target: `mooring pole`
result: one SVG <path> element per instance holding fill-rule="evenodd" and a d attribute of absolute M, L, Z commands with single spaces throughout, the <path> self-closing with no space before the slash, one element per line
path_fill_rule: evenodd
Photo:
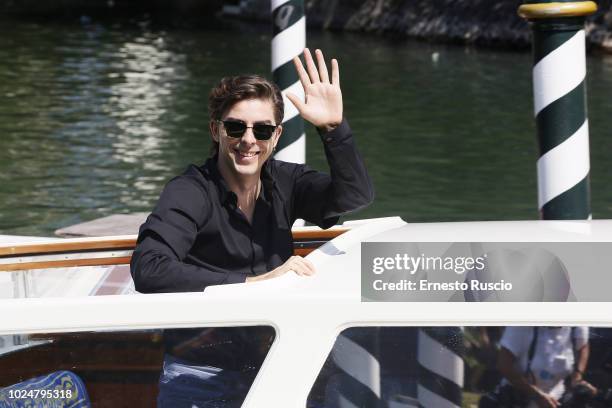
<path fill-rule="evenodd" d="M 538 183 L 538 203 L 542 219 L 591 219 L 589 175 L 590 171 L 588 123 L 586 104 L 586 68 L 584 18 L 598 10 L 594 1 L 540 0 L 527 2 L 519 7 L 518 14 L 532 23 L 533 35 L 533 52 L 534 56 L 533 79 L 534 105 L 539 145 L 539 158 L 537 163 Z"/>
<path fill-rule="evenodd" d="M 420 407 L 429 408 L 460 408 L 462 404 L 462 391 L 464 383 L 463 338 L 463 333 L 460 327 L 431 327 L 418 329 L 418 358 L 419 376 L 417 390 L 417 396 Z"/>
<path fill-rule="evenodd" d="M 276 149 L 275 158 L 282 160 L 297 163 L 305 163 L 305 137 L 303 120 L 294 106 L 284 95 L 288 92 L 292 93 L 303 99 L 304 92 L 292 62 L 293 58 L 302 54 L 306 44 L 306 30 L 303 0 L 272 0 L 271 4 L 272 10 L 273 33 L 272 46 L 272 65 L 273 79 L 283 92 L 285 111 L 283 122 L 283 132 Z"/>
<path fill-rule="evenodd" d="M 332 358 L 339 372 L 333 376 L 327 387 L 324 405 L 337 408 L 346 408 L 365 407 L 378 408 L 386 406 L 381 399 L 381 369 L 379 359 L 380 352 L 379 348 L 380 334 L 380 329 L 372 327 L 353 327 L 340 334 L 337 339 L 331 352 Z"/>

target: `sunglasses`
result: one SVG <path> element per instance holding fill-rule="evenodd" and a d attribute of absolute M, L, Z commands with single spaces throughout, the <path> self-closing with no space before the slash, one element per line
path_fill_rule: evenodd
<path fill-rule="evenodd" d="M 252 126 L 248 126 L 243 122 L 238 121 L 228 120 L 223 121 L 219 120 L 223 125 L 228 136 L 235 138 L 241 138 L 244 134 L 248 128 L 251 128 L 256 139 L 259 140 L 269 140 L 274 133 L 278 125 L 262 124 L 255 124 Z"/>

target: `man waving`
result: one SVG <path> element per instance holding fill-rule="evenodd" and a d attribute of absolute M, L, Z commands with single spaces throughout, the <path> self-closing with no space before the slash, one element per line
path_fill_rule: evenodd
<path fill-rule="evenodd" d="M 240 283 L 270 279 L 291 271 L 300 275 L 311 275 L 316 271 L 309 261 L 293 254 L 291 226 L 298 217 L 326 229 L 337 223 L 341 215 L 363 208 L 373 201 L 372 184 L 343 114 L 338 62 L 332 59 L 330 76 L 321 50 L 315 50 L 316 64 L 309 50 L 304 49 L 305 68 L 298 57 L 294 62 L 305 93 L 304 102 L 292 94 L 286 95 L 303 117 L 318 129 L 330 170 L 329 174 L 316 171 L 305 165 L 282 162 L 271 157 L 282 134 L 283 98 L 277 86 L 261 77 L 254 75 L 223 78 L 211 91 L 209 99 L 210 131 L 213 143 L 212 156 L 201 166 L 190 165 L 185 172 L 168 183 L 152 213 L 140 229 L 137 246 L 132 258 L 131 269 L 137 291 L 148 293 L 201 291 L 210 285 Z M 225 328 L 209 330 L 173 330 L 165 333 L 166 355 L 160 385 L 159 406 L 203 406 L 226 407 L 240 406 L 264 357 L 253 338 L 269 336 L 269 328 Z"/>

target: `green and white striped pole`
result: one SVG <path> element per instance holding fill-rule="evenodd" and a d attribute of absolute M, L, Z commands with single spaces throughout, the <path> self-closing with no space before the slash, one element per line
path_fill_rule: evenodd
<path fill-rule="evenodd" d="M 283 132 L 278 144 L 275 158 L 280 160 L 304 164 L 305 160 L 305 137 L 303 120 L 294 106 L 285 96 L 288 91 L 303 99 L 304 92 L 292 62 L 293 58 L 302 54 L 306 44 L 306 29 L 303 0 L 272 0 L 271 4 L 272 10 L 273 31 L 272 48 L 272 65 L 273 79 L 283 93 L 285 112 L 283 122 Z"/>
<path fill-rule="evenodd" d="M 419 328 L 418 335 L 417 357 L 419 370 L 419 377 L 417 387 L 417 397 L 420 408 L 462 408 L 462 391 L 464 383 L 463 338 L 463 332 L 460 327 L 428 327 L 430 328 Z"/>
<path fill-rule="evenodd" d="M 542 219 L 591 219 L 589 176 L 590 170 L 588 125 L 586 105 L 586 67 L 584 22 L 586 16 L 595 12 L 598 6 L 592 1 L 540 0 L 526 2 L 518 8 L 519 15 L 532 23 L 534 59 L 533 76 L 534 106 L 538 134 L 540 155 L 537 165 L 538 179 L 538 203 Z"/>

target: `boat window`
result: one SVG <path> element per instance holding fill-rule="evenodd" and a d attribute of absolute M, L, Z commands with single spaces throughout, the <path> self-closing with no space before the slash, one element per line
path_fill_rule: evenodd
<path fill-rule="evenodd" d="M 194 398 L 200 397 L 200 381 L 223 369 L 223 381 L 215 381 L 215 387 L 221 383 L 232 384 L 230 397 L 234 399 L 244 399 L 274 339 L 275 331 L 269 325 L 225 328 L 196 328 L 159 330 L 109 331 L 15 335 L 0 335 L 0 408 L 6 403 L 29 398 L 39 402 L 62 400 L 72 407 L 155 407 L 158 398 L 165 397 L 171 406 L 184 406 L 172 403 L 175 395 L 189 395 L 192 390 Z"/>
<path fill-rule="evenodd" d="M 497 367 L 501 349 L 506 343 L 518 353 L 528 353 L 530 336 L 534 334 L 534 327 L 516 327 L 488 326 L 481 327 L 355 327 L 344 330 L 338 337 L 309 394 L 307 408 L 358 407 L 377 407 L 400 408 L 424 406 L 440 406 L 477 407 L 481 398 L 496 397 L 494 390 L 503 382 L 503 377 Z M 583 378 L 599 390 L 598 394 L 591 396 L 594 406 L 612 406 L 612 328 L 599 328 L 541 327 L 537 329 L 539 341 L 556 341 L 560 350 L 544 364 L 542 345 L 535 351 L 534 364 L 542 372 L 541 377 L 553 376 L 557 383 L 549 385 L 562 387 L 565 379 L 571 374 L 575 354 L 579 359 L 579 351 L 574 349 L 588 342 L 590 355 Z M 568 388 L 557 391 L 556 399 L 564 398 L 575 403 L 580 397 L 578 388 Z M 564 406 L 588 406 L 579 401 L 577 405 L 568 404 Z M 490 406 L 500 406 L 494 400 Z M 589 340 L 583 339 L 586 332 Z"/>
<path fill-rule="evenodd" d="M 34 269 L 19 271 L 0 271 L 0 299 L 13 298 L 71 297 L 80 296 L 96 296 L 134 294 L 136 293 L 130 273 L 129 265 L 113 265 L 111 266 L 85 266 L 44 269 Z"/>

